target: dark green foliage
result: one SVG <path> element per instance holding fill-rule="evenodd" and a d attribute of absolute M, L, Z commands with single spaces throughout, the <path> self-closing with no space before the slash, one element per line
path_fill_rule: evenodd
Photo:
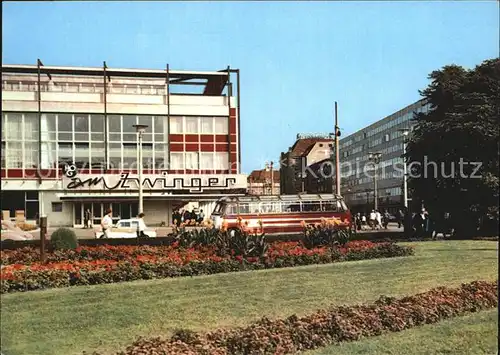
<path fill-rule="evenodd" d="M 474 69 L 468 70 L 455 65 L 447 66 L 430 74 L 431 84 L 420 93 L 431 106 L 431 110 L 426 113 L 420 113 L 415 116 L 417 124 L 408 145 L 406 158 L 411 167 L 412 175 L 409 180 L 409 186 L 415 200 L 423 200 L 432 217 L 438 220 L 444 212 L 450 212 L 456 234 L 465 237 L 478 234 L 478 228 L 486 229 L 481 234 L 485 235 L 498 233 L 499 165 L 500 137 L 500 59 L 486 60 Z M 428 163 L 426 177 L 424 168 L 426 162 L 437 162 L 437 169 Z M 477 165 L 469 162 L 480 163 L 480 168 L 475 171 Z M 467 162 L 460 167 L 460 161 Z M 478 178 L 471 178 L 473 173 Z"/>
<path fill-rule="evenodd" d="M 238 228 L 231 231 L 223 230 L 212 227 L 194 230 L 187 230 L 184 228 L 179 229 L 175 236 L 175 240 L 180 248 L 214 247 L 217 255 L 222 256 L 229 256 L 227 255 L 250 257 L 259 257 L 264 255 L 268 248 L 268 244 L 264 234 L 251 234 Z"/>
<path fill-rule="evenodd" d="M 331 223 L 321 223 L 316 225 L 307 225 L 304 229 L 304 236 L 302 240 L 302 244 L 307 248 L 310 249 L 323 246 L 328 246 L 332 248 L 345 245 L 349 241 L 350 237 L 350 230 L 336 225 Z"/>
<path fill-rule="evenodd" d="M 52 248 L 57 250 L 60 249 L 76 249 L 78 246 L 78 241 L 75 233 L 72 229 L 66 228 L 59 228 L 51 234 L 50 241 Z"/>

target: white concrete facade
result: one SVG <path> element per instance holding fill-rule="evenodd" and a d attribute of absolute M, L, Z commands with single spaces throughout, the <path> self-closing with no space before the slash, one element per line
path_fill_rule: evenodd
<path fill-rule="evenodd" d="M 136 77 L 110 77 L 105 89 L 103 77 L 93 77 L 74 74 L 54 75 L 49 79 L 45 73 L 41 77 L 41 86 L 39 92 L 37 75 L 33 73 L 33 67 L 26 66 L 28 73 L 8 72 L 13 66 L 3 67 L 2 80 L 2 122 L 12 126 L 2 133 L 2 191 L 38 191 L 38 215 L 47 215 L 49 226 L 82 226 L 84 209 L 91 208 L 95 222 L 99 222 L 106 208 L 116 205 L 121 212 L 112 213 L 116 220 L 122 211 L 127 216 L 135 213 L 138 198 L 137 171 L 132 170 L 110 173 L 105 170 L 97 174 L 89 168 L 78 175 L 76 182 L 64 174 L 61 167 L 62 144 L 71 146 L 73 159 L 81 158 L 77 150 L 77 145 L 102 146 L 108 152 L 105 164 L 108 168 L 113 144 L 131 145 L 133 141 L 113 142 L 110 131 L 109 117 L 118 115 L 121 121 L 125 115 L 134 116 L 139 124 L 142 116 L 152 122 L 150 129 L 159 118 L 163 131 L 151 133 L 151 150 L 156 154 L 156 146 L 165 146 L 162 157 L 170 161 L 175 153 L 188 160 L 188 154 L 197 154 L 198 173 L 186 173 L 187 160 L 183 162 L 184 172 L 156 171 L 147 170 L 144 180 L 159 181 L 154 187 L 144 183 L 144 210 L 148 225 L 170 224 L 173 210 L 186 204 L 197 205 L 208 218 L 218 199 L 227 195 L 244 195 L 247 185 L 246 176 L 240 173 L 240 154 L 238 97 L 222 93 L 200 94 L 171 92 L 171 84 L 167 85 L 165 78 L 141 78 L 136 74 L 147 71 L 122 69 L 114 71 L 128 71 Z M 226 157 L 230 160 L 224 173 L 214 167 L 211 172 L 202 171 L 201 155 L 213 152 L 204 150 L 203 144 L 213 147 L 214 160 L 224 152 L 216 145 L 227 145 Z M 73 132 L 68 134 L 73 138 L 62 142 L 57 128 L 53 131 L 47 127 L 51 116 L 68 115 L 73 116 Z M 171 131 L 171 120 L 176 117 L 198 117 L 199 132 L 185 132 Z M 76 115 L 81 115 L 88 120 L 89 142 L 77 140 Z M 216 72 L 179 72 L 172 71 L 172 75 L 192 77 L 207 75 L 207 88 L 210 81 L 219 77 L 226 81 L 227 74 Z M 105 131 L 92 135 L 90 122 L 93 114 L 103 115 L 105 122 Z M 35 132 L 25 122 L 25 115 L 37 115 L 41 117 Z M 27 161 L 27 151 L 33 151 L 32 157 L 42 154 L 40 163 L 35 170 Z M 121 149 L 122 163 L 125 164 L 124 154 L 129 162 L 137 158 L 137 151 Z M 125 186 L 109 189 L 121 181 L 122 173 L 128 173 L 131 182 Z M 213 117 L 212 130 L 208 133 L 202 131 L 202 122 Z M 228 123 L 223 131 L 218 131 L 216 117 L 226 118 Z M 36 172 L 38 168 L 56 171 L 38 180 Z M 98 135 L 105 137 L 95 145 L 89 140 Z M 98 149 L 86 153 L 90 160 L 97 156 Z M 10 155 L 21 154 L 13 164 L 9 163 Z M 183 140 L 171 144 L 172 133 Z M 99 184 L 84 184 L 89 180 L 102 179 Z M 41 129 L 41 140 L 34 138 Z M 198 144 L 198 150 L 192 150 L 192 144 Z M 123 131 L 119 133 L 124 137 L 131 134 Z M 58 167 L 53 167 L 53 160 L 57 159 Z M 22 117 L 22 122 L 15 122 L 17 116 Z M 220 137 L 227 137 L 228 142 L 220 141 Z M 73 182 L 78 188 L 67 188 Z M 213 136 L 213 142 L 205 138 Z M 194 136 L 199 140 L 191 143 Z M 36 117 L 29 117 L 34 123 Z M 170 147 L 176 144 L 176 150 Z M 81 71 L 86 69 L 74 68 Z"/>

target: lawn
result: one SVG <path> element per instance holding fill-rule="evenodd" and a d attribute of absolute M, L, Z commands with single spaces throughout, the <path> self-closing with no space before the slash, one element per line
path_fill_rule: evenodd
<path fill-rule="evenodd" d="M 463 282 L 497 279 L 498 269 L 497 242 L 481 241 L 444 241 L 411 243 L 417 247 L 415 256 L 267 270 L 184 278 L 141 281 L 118 284 L 88 286 L 2 295 L 2 350 L 5 355 L 81 354 L 83 350 L 116 350 L 131 343 L 139 335 L 146 336 L 167 335 L 175 328 L 184 327 L 196 330 L 207 330 L 219 326 L 234 326 L 246 324 L 263 316 L 278 317 L 308 313 L 331 304 L 349 304 L 376 300 L 381 294 L 396 296 L 421 292 L 437 286 L 456 286 Z"/>
<path fill-rule="evenodd" d="M 363 354 L 378 355 L 398 355 L 402 354 L 417 355 L 431 354 L 436 355 L 446 354 L 461 355 L 491 355 L 497 353 L 498 337 L 498 309 L 495 309 L 443 321 L 437 324 L 423 326 L 397 333 L 390 333 L 377 337 L 367 338 L 359 341 L 334 345 L 313 351 L 303 353 L 303 355 L 359 355 Z"/>

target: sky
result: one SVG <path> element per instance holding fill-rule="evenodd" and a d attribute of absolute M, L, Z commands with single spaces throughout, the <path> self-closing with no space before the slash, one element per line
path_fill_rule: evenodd
<path fill-rule="evenodd" d="M 338 101 L 339 126 L 344 137 L 420 99 L 419 91 L 428 85 L 428 74 L 450 63 L 471 68 L 485 60 L 499 56 L 499 6 L 497 1 L 427 2 L 423 1 L 377 2 L 206 2 L 3 2 L 2 29 L 2 61 L 7 64 L 35 64 L 38 57 L 46 65 L 75 66 L 101 66 L 104 60 L 111 67 L 163 69 L 168 62 L 172 70 L 222 70 L 229 65 L 241 71 L 241 126 L 242 172 L 263 168 L 266 161 L 278 162 L 281 153 L 294 143 L 297 133 L 333 133 L 333 102 Z"/>

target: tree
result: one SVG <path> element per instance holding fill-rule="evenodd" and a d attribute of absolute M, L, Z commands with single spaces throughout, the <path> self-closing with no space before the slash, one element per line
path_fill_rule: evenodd
<path fill-rule="evenodd" d="M 408 183 L 414 197 L 420 198 L 431 213 L 437 216 L 449 211 L 455 219 L 455 229 L 464 236 L 473 233 L 477 233 L 478 219 L 498 220 L 499 177 L 500 81 L 500 59 L 494 59 L 485 61 L 471 71 L 455 65 L 445 66 L 440 70 L 432 72 L 429 76 L 431 83 L 426 89 L 420 92 L 431 108 L 428 112 L 415 114 L 416 126 L 407 147 L 406 159 L 412 170 Z"/>

